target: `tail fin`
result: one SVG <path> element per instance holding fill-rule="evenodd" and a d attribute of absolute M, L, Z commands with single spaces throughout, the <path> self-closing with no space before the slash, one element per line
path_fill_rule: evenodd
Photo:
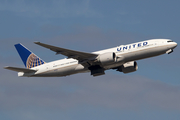
<path fill-rule="evenodd" d="M 26 68 L 30 68 L 35 67 L 40 65 L 45 64 L 45 62 L 29 50 L 24 46 L 21 44 L 15 44 L 15 47 L 19 54 Z"/>

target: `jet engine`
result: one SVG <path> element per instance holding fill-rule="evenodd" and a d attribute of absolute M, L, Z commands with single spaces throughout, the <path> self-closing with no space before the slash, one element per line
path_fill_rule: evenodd
<path fill-rule="evenodd" d="M 108 53 L 100 54 L 97 59 L 99 63 L 100 62 L 103 64 L 108 64 L 112 63 L 116 61 L 116 56 L 114 52 L 110 52 Z"/>
<path fill-rule="evenodd" d="M 128 62 L 119 67 L 118 67 L 117 71 L 123 72 L 124 73 L 128 73 L 136 71 L 138 69 L 137 62 L 135 61 L 131 61 L 133 62 Z"/>

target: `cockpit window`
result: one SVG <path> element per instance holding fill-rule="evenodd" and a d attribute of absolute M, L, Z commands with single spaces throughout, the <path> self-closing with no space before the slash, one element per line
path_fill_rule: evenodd
<path fill-rule="evenodd" d="M 172 40 L 168 40 L 170 41 L 166 41 L 169 42 L 174 42 Z"/>

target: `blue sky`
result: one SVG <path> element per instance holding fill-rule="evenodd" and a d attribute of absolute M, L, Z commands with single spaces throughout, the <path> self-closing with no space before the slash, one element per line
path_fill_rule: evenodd
<path fill-rule="evenodd" d="M 124 0 L 115 0 L 111 1 L 107 0 L 37 0 L 0 0 L 0 13 L 1 17 L 0 22 L 0 57 L 1 61 L 0 76 L 0 119 L 5 120 L 32 120 L 36 119 L 41 120 L 57 119 L 76 120 L 97 120 L 101 119 L 108 120 L 110 119 L 115 120 L 119 119 L 124 120 L 158 120 L 160 119 L 167 120 L 171 119 L 176 120 L 180 120 L 180 76 L 179 71 L 180 67 L 179 63 L 180 59 L 179 53 L 180 49 L 178 46 L 172 54 L 160 56 L 143 60 L 137 61 L 139 68 L 137 72 L 126 74 L 111 70 L 106 71 L 106 75 L 97 77 L 93 77 L 88 73 L 79 74 L 67 77 L 51 78 L 19 78 L 15 72 L 2 69 L 5 66 L 13 66 L 24 67 L 13 45 L 17 43 L 22 43 L 45 61 L 48 62 L 66 57 L 61 55 L 57 55 L 53 52 L 36 45 L 32 42 L 38 41 L 66 48 L 82 51 L 91 52 L 117 46 L 123 44 L 127 44 L 144 40 L 156 38 L 166 38 L 171 39 L 180 44 L 180 16 L 179 1 L 175 0 L 138 0 L 134 1 Z"/>

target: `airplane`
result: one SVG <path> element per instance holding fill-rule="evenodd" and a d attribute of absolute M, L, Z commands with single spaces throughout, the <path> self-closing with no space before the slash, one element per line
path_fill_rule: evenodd
<path fill-rule="evenodd" d="M 113 69 L 120 72 L 126 73 L 130 73 L 136 71 L 138 68 L 137 62 L 135 61 L 139 60 L 160 55 L 165 54 L 169 54 L 173 52 L 173 50 L 177 45 L 177 43 L 169 39 L 153 39 L 140 42 L 139 42 L 126 45 L 121 45 L 116 47 L 98 51 L 90 53 L 86 52 L 77 51 L 63 48 L 50 45 L 39 42 L 33 42 L 36 44 L 56 52 L 56 54 L 61 54 L 65 56 L 67 56 L 67 58 L 54 61 L 47 63 L 32 52 L 20 43 L 19 44 L 15 44 L 15 47 L 19 54 L 26 68 L 13 67 L 9 67 L 9 66 L 3 68 L 18 72 L 18 76 L 23 77 L 58 77 L 67 76 L 78 73 L 91 72 L 92 77 L 93 76 L 98 76 L 103 75 L 105 74 L 105 70 Z"/>

